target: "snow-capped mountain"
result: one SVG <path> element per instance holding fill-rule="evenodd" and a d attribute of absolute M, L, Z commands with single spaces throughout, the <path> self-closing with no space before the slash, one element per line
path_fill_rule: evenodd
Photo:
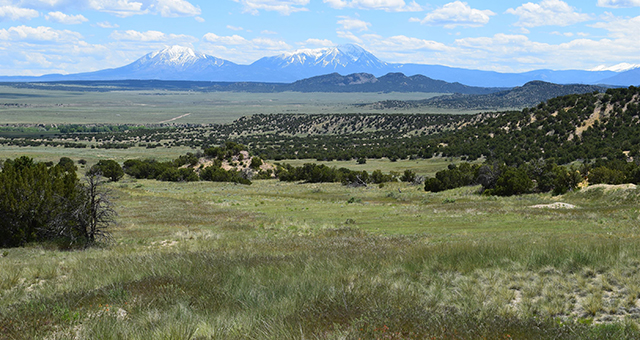
<path fill-rule="evenodd" d="M 115 76 L 121 77 L 126 75 L 127 79 L 152 79 L 175 80 L 210 80 L 224 75 L 225 71 L 238 67 L 238 65 L 229 61 L 197 52 L 190 48 L 178 46 L 172 46 L 146 55 L 126 66 L 112 70 Z"/>
<path fill-rule="evenodd" d="M 145 67 L 166 67 L 184 70 L 197 65 L 209 65 L 219 67 L 230 62 L 195 51 L 193 49 L 176 45 L 154 52 L 148 54 L 137 60 L 134 64 L 142 65 Z"/>
<path fill-rule="evenodd" d="M 391 70 L 390 66 L 359 46 L 351 44 L 346 44 L 333 47 L 316 49 L 304 49 L 282 54 L 275 56 L 262 58 L 250 65 L 253 69 L 260 69 L 264 72 L 269 73 L 277 72 L 280 74 L 274 76 L 278 77 L 280 81 L 293 81 L 314 76 L 336 72 L 343 74 L 348 74 L 362 72 L 367 72 L 377 74 L 383 74 Z"/>
<path fill-rule="evenodd" d="M 360 47 L 352 44 L 347 44 L 328 48 L 312 49 L 304 49 L 271 57 L 265 57 L 255 62 L 253 65 L 274 68 L 287 68 L 299 66 L 312 67 L 320 67 L 333 70 L 344 69 L 352 67 L 381 68 L 388 67 L 388 64 L 380 60 L 372 54 Z"/>
<path fill-rule="evenodd" d="M 234 80 L 234 70 L 241 68 L 241 66 L 226 60 L 201 53 L 187 47 L 173 46 L 145 55 L 132 63 L 122 67 L 91 72 L 67 75 L 46 75 L 35 79 L 48 81 L 69 80 L 112 80 L 135 79 L 182 80 Z M 31 81 L 24 79 L 17 79 L 17 81 Z"/>
<path fill-rule="evenodd" d="M 621 63 L 616 65 L 611 66 L 601 65 L 595 68 L 588 70 L 591 71 L 604 71 L 623 72 L 628 71 L 636 68 L 640 68 L 640 64 Z"/>
<path fill-rule="evenodd" d="M 389 73 L 402 73 L 408 76 L 421 75 L 434 79 L 452 83 L 457 82 L 465 85 L 485 87 L 509 87 L 520 86 L 531 81 L 538 80 L 560 84 L 605 84 L 625 86 L 640 85 L 640 68 L 631 68 L 639 65 L 621 64 L 611 67 L 604 67 L 588 71 L 584 70 L 537 70 L 521 73 L 502 73 L 490 71 L 474 70 L 436 65 L 412 64 L 393 64 L 382 61 L 361 47 L 353 44 L 348 44 L 328 48 L 314 49 L 305 49 L 260 59 L 250 65 L 241 65 L 196 51 L 190 48 L 178 46 L 169 47 L 146 55 L 128 65 L 118 68 L 86 73 L 63 75 L 56 74 L 37 77 L 0 77 L 1 81 L 123 80 L 127 79 L 150 80 L 175 80 L 289 83 L 299 80 L 334 73 L 344 75 L 360 73 L 369 73 L 376 77 L 380 77 Z"/>

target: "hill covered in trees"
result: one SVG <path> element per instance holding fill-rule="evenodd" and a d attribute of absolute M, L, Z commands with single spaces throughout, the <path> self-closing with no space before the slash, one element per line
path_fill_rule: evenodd
<path fill-rule="evenodd" d="M 581 94 L 595 92 L 603 92 L 608 89 L 600 86 L 575 84 L 573 85 L 562 85 L 539 81 L 532 81 L 520 87 L 516 87 L 512 89 L 492 93 L 480 94 L 469 94 L 457 93 L 450 95 L 439 96 L 425 100 L 409 101 L 388 100 L 366 105 L 365 106 L 378 109 L 437 108 L 467 110 L 489 110 L 509 108 L 523 108 L 535 106 L 541 102 L 557 97 L 573 94 Z"/>
<path fill-rule="evenodd" d="M 631 87 L 557 97 L 519 111 L 493 112 L 470 115 L 398 114 L 260 114 L 243 117 L 230 124 L 214 125 L 171 125 L 139 127 L 105 127 L 93 128 L 78 126 L 58 126 L 35 138 L 0 137 L 0 144 L 28 146 L 43 145 L 68 147 L 125 148 L 134 146 L 151 148 L 160 147 L 185 146 L 204 149 L 231 141 L 248 146 L 257 157 L 270 160 L 295 159 L 343 160 L 387 157 L 391 159 L 460 156 L 471 160 L 483 157 L 492 160 L 502 160 L 509 164 L 518 164 L 532 160 L 553 158 L 559 165 L 579 160 L 638 158 L 640 135 L 639 88 Z"/>

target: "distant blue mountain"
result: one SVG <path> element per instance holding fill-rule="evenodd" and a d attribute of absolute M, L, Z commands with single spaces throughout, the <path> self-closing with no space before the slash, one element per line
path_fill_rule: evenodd
<path fill-rule="evenodd" d="M 636 86 L 640 86 L 640 68 L 636 68 L 623 72 L 621 72 L 611 77 L 602 80 L 602 83 L 607 84 L 621 86 L 629 86 L 631 85 Z"/>
<path fill-rule="evenodd" d="M 194 51 L 189 48 L 175 46 L 151 53 L 126 66 L 92 72 L 66 75 L 54 74 L 37 77 L 0 77 L 0 81 L 17 82 L 97 80 L 151 79 L 164 80 L 174 80 L 247 82 L 265 82 L 288 83 L 316 76 L 337 73 L 344 75 L 356 73 L 368 73 L 378 77 L 391 73 L 402 73 L 408 76 L 419 75 L 442 81 L 480 87 L 513 87 L 537 80 L 561 84 L 595 84 L 625 86 L 640 84 L 640 68 L 624 72 L 567 70 L 563 71 L 539 70 L 521 73 L 504 73 L 458 68 L 436 65 L 408 64 L 393 64 L 382 61 L 367 51 L 358 46 L 349 44 L 329 48 L 301 50 L 276 56 L 262 58 L 249 65 L 242 65 Z"/>

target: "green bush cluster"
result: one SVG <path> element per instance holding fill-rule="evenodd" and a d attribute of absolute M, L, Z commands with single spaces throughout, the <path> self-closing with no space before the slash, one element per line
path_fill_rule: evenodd
<path fill-rule="evenodd" d="M 75 170 L 75 166 L 71 160 L 63 157 L 58 164 L 35 163 L 31 158 L 23 156 L 13 160 L 9 159 L 3 162 L 0 174 L 0 247 L 10 247 L 23 245 L 27 243 L 54 240 L 83 243 L 92 241 L 94 236 L 88 228 L 91 220 L 89 202 L 91 197 L 85 185 L 81 184 Z"/>
<path fill-rule="evenodd" d="M 374 170 L 371 175 L 366 171 L 356 171 L 345 168 L 341 168 L 329 167 L 323 164 L 307 163 L 299 167 L 295 167 L 289 164 L 279 165 L 276 171 L 276 177 L 281 181 L 304 181 L 310 183 L 323 183 L 340 182 L 344 185 L 364 185 L 372 183 L 378 184 L 397 180 L 396 176 L 383 174 L 380 170 Z"/>
<path fill-rule="evenodd" d="M 222 160 L 230 160 L 234 157 L 238 157 L 242 156 L 241 151 L 245 151 L 248 149 L 243 145 L 231 142 L 227 142 L 224 146 L 208 148 L 202 153 L 193 154 L 188 152 L 186 155 L 179 156 L 176 160 L 167 162 L 161 162 L 151 159 L 142 160 L 134 159 L 128 160 L 124 162 L 124 172 L 129 175 L 138 179 L 154 179 L 162 181 L 183 182 L 199 181 L 199 180 L 219 182 L 231 182 L 243 184 L 251 184 L 251 180 L 241 173 L 235 170 L 226 170 L 222 168 Z M 195 171 L 194 166 L 196 166 L 202 156 L 211 160 L 213 164 L 200 169 L 199 173 Z M 250 165 L 254 169 L 262 165 L 262 160 L 254 156 Z"/>
<path fill-rule="evenodd" d="M 458 166 L 451 164 L 448 169 L 437 172 L 435 178 L 428 178 L 425 182 L 425 191 L 437 192 L 477 184 L 482 185 L 482 192 L 488 195 L 509 196 L 537 192 L 547 192 L 551 191 L 555 194 L 562 194 L 574 189 L 584 180 L 579 170 L 572 167 L 559 166 L 553 163 L 539 160 L 523 164 L 517 167 L 508 166 L 503 163 L 486 164 L 482 165 L 463 163 Z"/>

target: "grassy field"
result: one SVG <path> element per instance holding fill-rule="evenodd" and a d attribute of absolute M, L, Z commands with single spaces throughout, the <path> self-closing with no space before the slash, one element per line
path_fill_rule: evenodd
<path fill-rule="evenodd" d="M 128 179 L 109 185 L 114 192 L 120 216 L 109 243 L 83 251 L 57 251 L 54 246 L 38 245 L 0 251 L 0 338 L 17 339 L 41 338 L 54 339 L 460 339 L 634 339 L 640 336 L 636 320 L 640 315 L 640 248 L 638 230 L 640 191 L 634 188 L 596 187 L 559 197 L 539 195 L 505 198 L 478 196 L 476 186 L 436 194 L 426 193 L 421 187 L 398 183 L 364 188 L 349 188 L 336 184 L 304 184 L 262 180 L 248 186 L 219 183 L 170 183 Z M 576 205 L 574 209 L 532 208 L 559 201 Z"/>
<path fill-rule="evenodd" d="M 400 100 L 414 100 L 430 98 L 439 94 L 427 93 L 258 93 L 216 92 L 128 91 L 100 92 L 85 92 L 19 89 L 0 85 L 0 123 L 5 124 L 31 124 L 35 123 L 56 124 L 88 124 L 97 123 L 122 124 L 195 123 L 199 124 L 228 123 L 240 117 L 257 113 L 365 113 L 369 112 L 380 113 L 381 111 L 364 109 L 353 105 L 391 99 Z M 462 113 L 459 111 L 433 109 L 426 112 L 422 109 L 396 111 L 402 113 Z"/>

